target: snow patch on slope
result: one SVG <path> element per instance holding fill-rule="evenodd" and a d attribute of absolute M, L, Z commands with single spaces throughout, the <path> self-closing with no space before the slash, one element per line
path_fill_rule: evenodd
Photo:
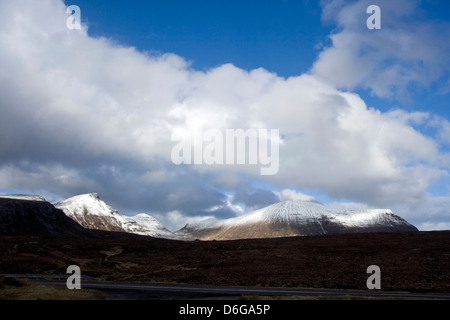
<path fill-rule="evenodd" d="M 362 227 L 372 225 L 383 222 L 385 223 L 389 221 L 393 222 L 395 221 L 395 217 L 392 210 L 386 209 L 373 209 L 371 210 L 359 210 L 343 211 L 339 211 L 331 215 L 331 216 L 344 225 L 351 227 L 356 226 Z"/>
<path fill-rule="evenodd" d="M 185 230 L 219 229 L 239 227 L 263 224 L 282 225 L 286 226 L 305 225 L 313 223 L 321 230 L 323 234 L 326 234 L 326 227 L 321 226 L 324 221 L 328 221 L 349 228 L 368 228 L 376 226 L 394 226 L 408 223 L 399 217 L 394 215 L 392 211 L 388 209 L 340 210 L 334 209 L 315 202 L 300 200 L 287 200 L 243 215 L 223 220 L 210 219 L 202 221 L 199 223 L 185 226 Z"/>
<path fill-rule="evenodd" d="M 112 231 L 125 232 L 155 237 L 166 238 L 174 238 L 173 233 L 168 230 L 158 222 L 155 218 L 143 213 L 133 217 L 125 216 L 102 201 L 96 192 L 77 196 L 56 203 L 55 207 L 62 210 L 66 215 L 79 223 L 85 228 Z"/>

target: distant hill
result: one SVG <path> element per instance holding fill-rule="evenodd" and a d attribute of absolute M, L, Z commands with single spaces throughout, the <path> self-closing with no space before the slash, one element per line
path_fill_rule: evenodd
<path fill-rule="evenodd" d="M 387 209 L 340 211 L 331 209 L 318 203 L 298 200 L 300 201 L 285 201 L 236 217 L 224 220 L 207 220 L 195 225 L 187 225 L 176 233 L 181 237 L 205 240 L 227 240 L 249 238 L 266 238 L 296 236 L 307 236 L 331 234 L 381 232 L 418 231 L 417 228 Z"/>

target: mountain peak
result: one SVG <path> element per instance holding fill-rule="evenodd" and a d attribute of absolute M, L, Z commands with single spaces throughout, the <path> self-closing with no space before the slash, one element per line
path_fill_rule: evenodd
<path fill-rule="evenodd" d="M 300 200 L 289 200 L 276 203 L 243 215 L 223 220 L 206 220 L 194 225 L 187 225 L 178 232 L 187 238 L 196 238 L 206 240 L 226 240 L 248 238 L 285 237 L 294 236 L 303 236 L 346 233 L 382 232 L 405 231 L 417 231 L 417 229 L 388 209 L 352 210 L 337 210 L 316 202 Z"/>
<path fill-rule="evenodd" d="M 144 213 L 139 214 L 133 217 L 129 216 L 125 216 L 101 200 L 97 193 L 88 193 L 75 196 L 59 202 L 54 205 L 60 209 L 69 217 L 76 221 L 84 227 L 90 229 L 96 229 L 108 231 L 126 232 L 156 237 L 174 238 L 174 234 L 162 226 L 155 218 Z"/>
<path fill-rule="evenodd" d="M 99 193 L 90 193 L 89 196 L 91 196 L 91 197 L 100 201 L 101 201 L 101 199 L 99 195 L 97 194 Z"/>
<path fill-rule="evenodd" d="M 71 197 L 64 200 L 62 201 L 75 200 L 87 200 L 89 199 L 102 201 L 98 193 L 84 193 L 86 194 L 81 194 L 74 196 Z"/>

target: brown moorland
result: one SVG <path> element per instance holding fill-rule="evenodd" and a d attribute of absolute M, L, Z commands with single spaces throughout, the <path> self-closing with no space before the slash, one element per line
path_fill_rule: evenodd
<path fill-rule="evenodd" d="M 105 281 L 191 284 L 196 285 L 328 288 L 367 290 L 366 281 L 369 276 L 366 272 L 368 265 L 378 265 L 381 269 L 381 290 L 396 290 L 418 292 L 450 292 L 450 230 L 429 232 L 406 232 L 355 234 L 225 241 L 198 241 L 188 242 L 142 237 L 129 237 L 125 234 L 117 234 L 108 238 L 104 237 L 46 237 L 0 236 L 0 274 L 65 274 L 67 267 L 73 264 L 80 265 L 82 274 L 100 278 Z"/>

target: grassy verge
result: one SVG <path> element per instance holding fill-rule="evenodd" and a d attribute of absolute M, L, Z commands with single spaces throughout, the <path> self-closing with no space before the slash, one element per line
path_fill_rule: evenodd
<path fill-rule="evenodd" d="M 65 287 L 41 285 L 32 283 L 26 280 L 11 278 L 4 278 L 0 277 L 0 300 L 87 300 L 98 299 L 102 297 L 102 293 L 94 290 L 85 289 L 77 290 L 70 290 Z"/>

